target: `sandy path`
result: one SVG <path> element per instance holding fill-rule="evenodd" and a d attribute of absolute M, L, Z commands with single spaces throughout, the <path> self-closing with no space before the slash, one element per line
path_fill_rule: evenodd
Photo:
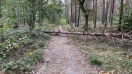
<path fill-rule="evenodd" d="M 40 67 L 35 74 L 97 74 L 97 72 L 96 72 L 90 68 L 90 67 L 87 63 L 85 56 L 81 53 L 80 49 L 73 45 L 70 39 L 67 38 L 69 37 L 59 36 L 53 36 L 49 42 L 48 46 L 45 50 L 44 48 L 45 56 L 43 57 L 47 58 L 44 60 L 48 61 L 40 65 Z"/>

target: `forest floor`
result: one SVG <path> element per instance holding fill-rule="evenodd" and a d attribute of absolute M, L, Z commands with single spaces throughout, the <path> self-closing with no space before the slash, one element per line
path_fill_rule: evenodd
<path fill-rule="evenodd" d="M 44 55 L 43 57 L 45 62 L 38 65 L 36 71 L 36 73 L 34 74 L 97 74 L 99 70 L 96 68 L 94 68 L 90 67 L 90 63 L 89 65 L 86 57 L 85 54 L 82 53 L 80 48 L 74 45 L 71 39 L 65 36 L 59 35 L 61 36 L 52 36 L 48 43 L 47 42 L 47 47 L 46 47 L 42 50 L 44 51 Z"/>
<path fill-rule="evenodd" d="M 41 50 L 44 51 L 44 55 L 43 57 L 45 62 L 38 65 L 37 66 L 35 73 L 36 74 L 131 74 L 132 72 L 132 61 L 128 57 L 131 53 L 131 48 L 126 51 L 126 55 L 123 54 L 125 49 L 124 49 L 120 47 L 109 44 L 108 45 L 106 41 L 99 43 L 90 36 L 80 36 L 72 35 L 68 36 L 64 35 L 52 35 L 50 40 L 48 41 L 46 46 L 45 48 Z M 62 32 L 63 32 L 61 28 L 62 27 L 59 27 L 61 31 Z M 57 28 L 58 29 L 57 27 L 55 30 L 55 32 Z"/>

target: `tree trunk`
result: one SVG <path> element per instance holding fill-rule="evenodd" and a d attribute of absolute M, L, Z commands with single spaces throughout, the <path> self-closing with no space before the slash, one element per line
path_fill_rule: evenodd
<path fill-rule="evenodd" d="M 95 2 L 95 7 L 94 5 L 95 10 L 95 14 L 94 21 L 94 28 L 96 28 L 96 24 L 97 18 L 97 0 Z"/>
<path fill-rule="evenodd" d="M 71 16 L 70 25 L 72 25 L 72 16 L 73 18 L 72 13 L 72 0 L 71 2 Z"/>
<path fill-rule="evenodd" d="M 80 19 L 80 5 L 79 7 L 78 16 L 77 27 L 79 27 Z"/>
<path fill-rule="evenodd" d="M 75 27 L 77 27 L 77 20 L 76 16 L 77 14 L 76 13 L 77 9 L 76 11 L 77 7 L 75 2 Z"/>
<path fill-rule="evenodd" d="M 120 5 L 120 13 L 119 22 L 118 31 L 121 31 L 122 30 L 122 26 L 121 28 L 122 24 L 123 14 L 123 9 L 124 5 L 123 7 L 124 0 L 121 0 Z"/>
<path fill-rule="evenodd" d="M 72 23 L 75 23 L 75 5 L 73 3 L 71 8 L 72 12 L 71 15 L 72 13 L 72 19 L 71 17 L 72 21 L 71 19 Z"/>
<path fill-rule="evenodd" d="M 2 18 L 2 12 L 1 10 L 2 6 L 2 0 L 0 0 L 0 18 Z"/>
<path fill-rule="evenodd" d="M 104 18 L 105 22 L 105 26 L 106 28 L 108 24 L 107 21 L 108 15 L 109 5 L 109 1 L 107 0 L 105 12 L 105 20 Z"/>
<path fill-rule="evenodd" d="M 99 36 L 106 36 L 107 38 L 111 36 L 114 37 L 123 39 L 122 38 L 122 34 L 123 36 L 123 37 L 127 39 L 132 40 L 132 38 L 129 34 L 125 33 L 96 33 L 92 32 L 94 33 L 90 33 L 78 32 L 73 32 L 61 31 L 63 32 L 59 31 L 58 32 L 51 30 L 46 30 L 48 31 L 43 31 L 41 32 L 48 33 L 53 33 L 57 34 L 55 33 L 64 34 L 69 34 L 82 35 L 86 35 Z"/>
<path fill-rule="evenodd" d="M 112 0 L 111 9 L 111 11 L 110 15 L 111 13 L 110 21 L 111 27 L 113 23 L 113 17 L 115 4 L 115 0 Z"/>
<path fill-rule="evenodd" d="M 43 24 L 43 20 L 42 7 L 42 0 L 40 0 L 39 3 L 39 9 L 38 7 L 39 11 L 39 25 L 42 26 Z"/>
<path fill-rule="evenodd" d="M 87 30 L 88 32 L 88 15 L 85 14 L 85 28 L 84 26 L 86 32 Z"/>
<path fill-rule="evenodd" d="M 69 11 L 68 5 L 68 1 L 67 0 L 63 0 L 65 1 L 65 13 L 66 23 L 69 24 L 69 12 L 68 9 Z"/>
<path fill-rule="evenodd" d="M 79 0 L 79 3 L 80 3 L 80 7 L 82 11 L 85 16 L 84 16 L 85 17 L 85 25 L 84 28 L 85 28 L 85 31 L 88 31 L 88 13 L 87 13 L 87 10 L 85 9 L 84 4 L 85 3 L 85 0 Z M 88 5 L 86 4 L 86 5 Z M 86 7 L 87 7 L 87 6 Z"/>
<path fill-rule="evenodd" d="M 105 22 L 105 0 L 103 0 L 102 7 L 103 5 L 102 14 L 102 24 L 106 23 Z"/>
<path fill-rule="evenodd" d="M 36 14 L 35 5 L 35 1 L 33 1 L 35 0 L 31 1 L 30 8 L 30 17 L 29 15 L 30 18 L 28 23 L 30 31 L 31 29 L 32 31 L 35 27 Z"/>
<path fill-rule="evenodd" d="M 93 0 L 93 10 L 95 7 L 95 0 Z"/>

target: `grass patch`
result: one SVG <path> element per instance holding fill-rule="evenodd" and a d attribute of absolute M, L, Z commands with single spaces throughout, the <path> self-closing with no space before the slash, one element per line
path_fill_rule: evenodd
<path fill-rule="evenodd" d="M 92 65 L 96 65 L 100 66 L 104 63 L 103 62 L 96 58 L 98 57 L 91 55 L 90 56 L 89 54 L 88 59 Z"/>
<path fill-rule="evenodd" d="M 99 51 L 100 50 L 105 51 L 109 49 L 102 47 L 98 47 L 94 49 Z"/>

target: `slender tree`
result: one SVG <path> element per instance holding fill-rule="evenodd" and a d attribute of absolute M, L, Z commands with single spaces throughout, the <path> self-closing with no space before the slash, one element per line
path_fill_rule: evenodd
<path fill-rule="evenodd" d="M 75 27 L 77 27 L 77 3 L 75 1 Z"/>
<path fill-rule="evenodd" d="M 66 23 L 69 24 L 69 7 L 68 4 L 69 6 L 68 2 L 69 4 L 68 0 L 64 0 L 65 2 L 65 13 Z"/>
<path fill-rule="evenodd" d="M 108 23 L 107 22 L 108 16 L 109 4 L 109 0 L 107 0 L 106 4 L 105 13 L 105 20 L 104 18 L 105 22 L 105 26 L 106 28 Z"/>
<path fill-rule="evenodd" d="M 95 12 L 94 23 L 94 28 L 96 28 L 96 24 L 97 18 L 97 0 L 95 0 L 95 7 L 94 5 Z"/>
<path fill-rule="evenodd" d="M 106 23 L 105 22 L 105 0 L 103 0 L 102 5 L 103 6 L 102 13 L 102 24 Z"/>
<path fill-rule="evenodd" d="M 119 23 L 118 30 L 121 31 L 122 22 L 123 16 L 123 9 L 124 5 L 123 7 L 124 0 L 121 0 L 120 5 L 120 12 L 119 19 Z"/>
<path fill-rule="evenodd" d="M 72 0 L 71 2 L 71 19 L 70 23 L 71 25 L 73 21 L 72 17 L 73 18 L 72 12 L 73 14 L 72 9 Z"/>
<path fill-rule="evenodd" d="M 112 27 L 113 21 L 114 10 L 115 4 L 115 0 L 112 0 L 111 6 L 110 17 L 110 23 Z"/>
<path fill-rule="evenodd" d="M 42 10 L 43 3 L 42 5 L 43 1 L 41 0 L 39 0 L 38 5 L 39 18 L 39 24 L 40 26 L 43 25 L 43 13 L 42 15 L 43 8 Z"/>
<path fill-rule="evenodd" d="M 30 12 L 28 23 L 28 24 L 30 28 L 30 30 L 33 30 L 35 27 L 36 14 L 36 10 L 35 5 L 36 7 L 35 3 L 36 5 L 36 0 L 29 0 L 27 1 L 31 4 L 29 4 Z"/>
<path fill-rule="evenodd" d="M 78 18 L 77 23 L 77 27 L 79 27 L 80 19 L 80 5 L 77 6 L 79 6 L 78 11 Z"/>
<path fill-rule="evenodd" d="M 2 0 L 0 0 L 0 18 L 2 18 L 2 10 L 1 12 L 2 8 L 1 10 L 2 6 Z"/>

